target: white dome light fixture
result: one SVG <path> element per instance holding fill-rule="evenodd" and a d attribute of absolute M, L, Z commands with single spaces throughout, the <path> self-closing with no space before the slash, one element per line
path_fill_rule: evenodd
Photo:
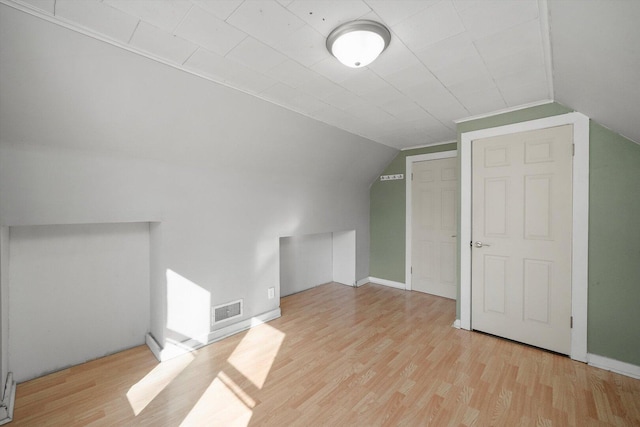
<path fill-rule="evenodd" d="M 334 29 L 328 37 L 326 42 L 327 50 L 342 63 L 347 66 L 353 68 L 361 68 L 371 63 L 386 49 L 389 44 L 391 37 L 389 30 L 383 25 L 377 22 L 369 20 L 356 20 L 341 25 Z"/>

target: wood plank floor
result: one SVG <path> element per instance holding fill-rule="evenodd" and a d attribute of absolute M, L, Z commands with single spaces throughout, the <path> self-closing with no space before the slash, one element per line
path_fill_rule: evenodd
<path fill-rule="evenodd" d="M 427 426 L 640 426 L 640 381 L 598 369 L 560 356 L 486 335 L 454 329 L 455 301 L 371 284 L 356 289 L 332 283 L 282 299 L 283 317 L 159 365 L 145 346 L 136 348 L 18 385 L 13 425 L 60 425 L 247 426 Z"/>

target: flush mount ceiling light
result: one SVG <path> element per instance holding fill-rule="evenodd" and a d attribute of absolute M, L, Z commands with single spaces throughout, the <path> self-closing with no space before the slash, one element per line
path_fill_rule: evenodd
<path fill-rule="evenodd" d="M 345 65 L 352 68 L 358 68 L 366 66 L 372 62 L 386 49 L 389 44 L 391 37 L 389 30 L 383 25 L 377 22 L 368 20 L 357 20 L 346 23 L 335 28 L 327 38 L 326 45 L 329 52 Z"/>

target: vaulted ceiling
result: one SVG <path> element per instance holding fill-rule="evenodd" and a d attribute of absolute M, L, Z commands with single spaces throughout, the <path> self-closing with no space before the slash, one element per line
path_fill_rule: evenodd
<path fill-rule="evenodd" d="M 588 115 L 625 136 L 640 142 L 640 49 L 640 1 L 624 0 L 299 0 L 1 0 L 10 5 L 189 72 L 238 89 L 342 129 L 399 149 L 456 139 L 454 121 L 529 104 L 555 100 Z M 325 48 L 326 37 L 337 25 L 355 19 L 372 19 L 385 24 L 392 32 L 391 45 L 371 66 L 352 70 L 339 63 Z"/>

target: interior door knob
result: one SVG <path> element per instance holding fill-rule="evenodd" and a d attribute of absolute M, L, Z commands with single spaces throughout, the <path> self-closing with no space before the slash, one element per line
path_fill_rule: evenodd
<path fill-rule="evenodd" d="M 480 248 L 484 247 L 488 247 L 492 245 L 490 245 L 485 243 L 483 243 L 480 241 L 476 241 L 475 243 L 475 247 Z"/>

